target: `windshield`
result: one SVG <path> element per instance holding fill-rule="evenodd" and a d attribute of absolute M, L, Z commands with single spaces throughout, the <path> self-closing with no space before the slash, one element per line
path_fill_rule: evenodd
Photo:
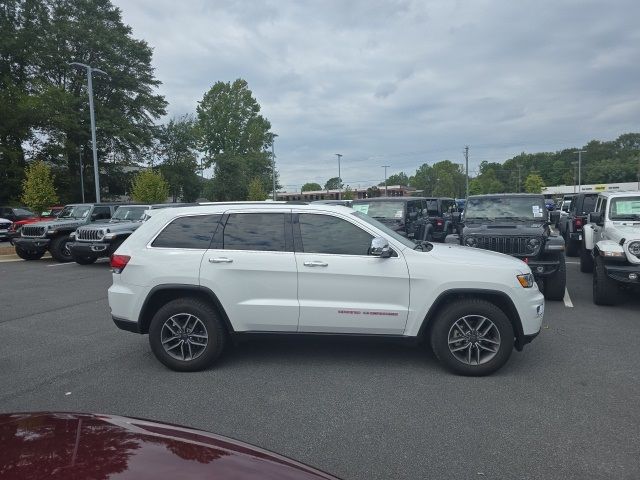
<path fill-rule="evenodd" d="M 520 197 L 510 196 L 508 197 L 489 197 L 469 198 L 466 205 L 464 217 L 465 221 L 480 220 L 521 220 L 546 221 L 546 209 L 541 198 L 535 197 Z"/>
<path fill-rule="evenodd" d="M 425 201 L 426 205 L 427 215 L 433 216 L 431 215 L 433 215 L 437 216 L 439 213 L 438 208 L 438 204 L 437 200 L 433 199 L 430 199 Z"/>
<path fill-rule="evenodd" d="M 594 212 L 597 199 L 597 195 L 592 195 L 590 196 L 585 196 L 584 201 L 583 199 L 582 212 L 584 214 Z"/>
<path fill-rule="evenodd" d="M 65 206 L 58 217 L 59 218 L 76 218 L 78 219 L 85 218 L 91 210 L 91 206 L 83 205 L 69 205 Z"/>
<path fill-rule="evenodd" d="M 636 196 L 634 197 L 621 197 L 612 199 L 610 203 L 609 216 L 612 220 L 640 220 L 640 197 Z"/>
<path fill-rule="evenodd" d="M 144 213 L 150 208 L 146 206 L 137 206 L 135 207 L 119 207 L 116 211 L 111 220 L 113 221 L 116 220 L 116 221 L 120 220 L 139 221 L 143 219 Z"/>
<path fill-rule="evenodd" d="M 413 248 L 417 247 L 415 243 L 400 235 L 389 228 L 382 223 L 376 220 L 368 215 L 356 210 L 352 213 L 358 218 L 361 219 L 380 230 L 384 233 L 405 246 L 413 249 Z"/>
<path fill-rule="evenodd" d="M 15 215 L 20 216 L 34 216 L 36 215 L 32 212 L 28 210 L 19 208 L 15 208 L 17 209 L 14 209 Z"/>
<path fill-rule="evenodd" d="M 374 218 L 403 220 L 404 216 L 405 201 L 395 201 L 391 200 L 389 201 L 359 202 L 353 204 L 353 209 L 357 211 Z"/>

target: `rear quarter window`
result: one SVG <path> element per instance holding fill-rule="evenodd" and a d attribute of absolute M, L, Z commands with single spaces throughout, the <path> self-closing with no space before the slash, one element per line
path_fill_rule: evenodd
<path fill-rule="evenodd" d="M 222 217 L 222 215 L 195 215 L 193 216 L 178 217 L 168 224 L 153 241 L 151 246 L 157 248 L 208 249 Z"/>

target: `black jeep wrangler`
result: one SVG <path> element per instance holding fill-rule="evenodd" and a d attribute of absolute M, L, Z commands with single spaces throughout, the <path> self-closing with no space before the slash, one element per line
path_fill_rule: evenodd
<path fill-rule="evenodd" d="M 373 197 L 375 198 L 359 199 L 353 200 L 352 208 L 360 212 L 368 215 L 379 221 L 398 233 L 408 238 L 415 240 L 423 239 L 425 227 L 428 222 L 426 199 L 421 197 Z"/>
<path fill-rule="evenodd" d="M 579 255 L 581 246 L 583 239 L 583 229 L 587 223 L 587 215 L 595 210 L 595 204 L 599 193 L 579 193 L 572 198 L 568 213 L 559 220 L 558 225 L 558 229 L 565 242 L 566 255 L 571 257 Z"/>
<path fill-rule="evenodd" d="M 514 256 L 521 259 L 529 265 L 540 289 L 547 300 L 560 300 L 564 298 L 566 282 L 566 271 L 563 239 L 556 235 L 552 235 L 549 225 L 555 223 L 559 211 L 547 212 L 543 195 L 531 194 L 493 194 L 489 195 L 470 196 L 466 202 L 461 235 L 452 235 L 447 238 L 447 243 L 458 241 L 461 245 L 490 250 Z"/>

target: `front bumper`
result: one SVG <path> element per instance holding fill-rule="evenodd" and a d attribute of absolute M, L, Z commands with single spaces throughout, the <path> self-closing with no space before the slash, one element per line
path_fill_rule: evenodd
<path fill-rule="evenodd" d="M 8 230 L 3 230 L 5 229 L 1 230 L 0 231 L 0 240 L 10 239 L 10 234 Z"/>
<path fill-rule="evenodd" d="M 604 264 L 605 271 L 608 277 L 618 282 L 634 285 L 640 285 L 640 265 L 626 265 Z"/>
<path fill-rule="evenodd" d="M 71 242 L 67 244 L 71 252 L 78 255 L 87 256 L 93 256 L 97 257 L 109 255 L 109 247 L 112 246 L 108 243 L 98 242 Z"/>
<path fill-rule="evenodd" d="M 555 274 L 558 270 L 559 266 L 559 261 L 551 260 L 529 260 L 527 263 L 531 270 L 535 278 L 541 278 Z"/>
<path fill-rule="evenodd" d="M 38 238 L 22 237 L 18 237 L 13 239 L 13 243 L 15 246 L 27 251 L 44 251 L 48 249 L 50 243 L 50 239 L 46 238 L 36 237 Z"/>

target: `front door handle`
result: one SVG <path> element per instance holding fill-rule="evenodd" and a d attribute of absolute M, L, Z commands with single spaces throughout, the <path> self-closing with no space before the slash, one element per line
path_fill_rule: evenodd
<path fill-rule="evenodd" d="M 216 257 L 212 258 L 209 258 L 209 262 L 212 263 L 232 263 L 233 261 L 232 259 L 224 257 Z"/>
<path fill-rule="evenodd" d="M 304 266 L 313 267 L 325 267 L 329 264 L 321 261 L 306 261 L 305 263 L 304 261 Z"/>

